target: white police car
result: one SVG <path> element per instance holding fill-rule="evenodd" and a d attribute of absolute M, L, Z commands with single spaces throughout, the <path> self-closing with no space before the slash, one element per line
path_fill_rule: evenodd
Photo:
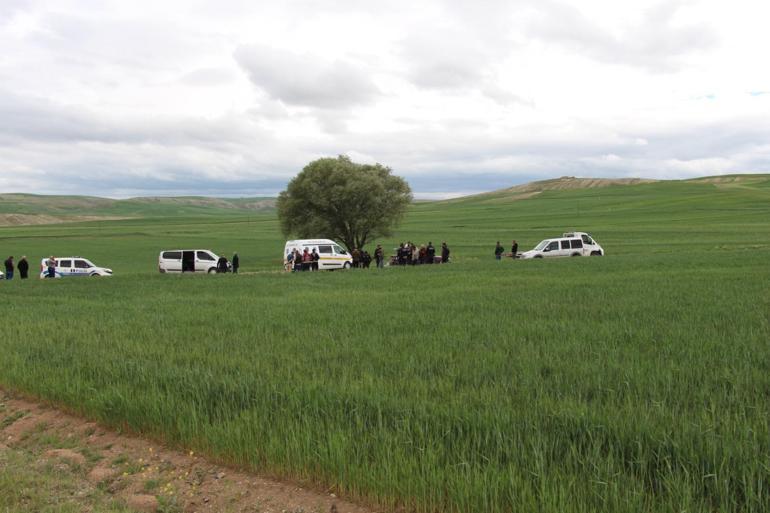
<path fill-rule="evenodd" d="M 56 263 L 55 268 L 55 278 L 75 276 L 111 276 L 113 273 L 111 269 L 95 266 L 90 260 L 77 256 L 72 257 L 53 257 Z M 48 277 L 48 268 L 49 258 L 43 258 L 41 261 L 41 269 L 40 278 L 44 278 Z"/>
<path fill-rule="evenodd" d="M 568 232 L 559 237 L 543 240 L 534 249 L 519 254 L 518 258 L 527 259 L 534 259 L 554 257 L 589 256 L 604 256 L 604 249 L 594 240 L 590 234 L 583 232 Z"/>

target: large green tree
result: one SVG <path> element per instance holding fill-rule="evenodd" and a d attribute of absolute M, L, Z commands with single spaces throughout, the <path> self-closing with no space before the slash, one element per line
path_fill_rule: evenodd
<path fill-rule="evenodd" d="M 410 187 L 404 179 L 393 175 L 390 168 L 377 164 L 371 165 L 353 163 L 347 155 L 334 158 L 322 158 L 309 163 L 288 185 L 287 189 L 280 194 L 277 203 L 278 214 L 284 235 L 305 238 L 327 237 L 341 242 L 350 250 L 364 247 L 366 243 L 383 236 L 388 236 L 401 219 L 412 199 Z"/>

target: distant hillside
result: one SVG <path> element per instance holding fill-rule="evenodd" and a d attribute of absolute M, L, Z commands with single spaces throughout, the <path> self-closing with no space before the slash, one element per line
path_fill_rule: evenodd
<path fill-rule="evenodd" d="M 84 196 L 53 196 L 22 194 L 0 194 L 0 225 L 51 224 L 55 223 L 145 217 L 202 215 L 211 214 L 243 214 L 253 212 L 268 212 L 275 210 L 275 198 L 218 198 L 196 197 L 146 197 L 121 200 Z"/>
<path fill-rule="evenodd" d="M 503 203 L 527 199 L 551 191 L 590 189 L 627 186 L 635 186 L 659 183 L 693 183 L 710 184 L 717 188 L 736 187 L 759 190 L 770 189 L 770 175 L 764 174 L 738 174 L 706 177 L 684 180 L 659 180 L 636 178 L 621 178 L 617 179 L 601 178 L 580 178 L 568 176 L 552 179 L 531 182 L 499 190 L 444 201 L 441 203 L 462 203 L 466 202 L 489 203 Z"/>
<path fill-rule="evenodd" d="M 448 200 L 446 202 L 462 202 L 467 201 L 497 203 L 527 199 L 546 191 L 578 189 L 589 189 L 614 186 L 622 186 L 643 184 L 657 182 L 651 179 L 631 178 L 610 179 L 606 178 L 580 178 L 568 176 L 564 176 L 559 178 L 535 181 L 489 192 Z"/>

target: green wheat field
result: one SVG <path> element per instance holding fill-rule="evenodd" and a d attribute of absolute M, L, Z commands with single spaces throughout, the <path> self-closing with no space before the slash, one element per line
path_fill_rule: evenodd
<path fill-rule="evenodd" d="M 679 181 L 544 192 L 520 201 L 506 191 L 453 201 L 416 203 L 392 238 L 379 242 L 390 250 L 400 241 L 449 243 L 453 262 L 443 265 L 296 274 L 280 272 L 284 240 L 274 213 L 148 205 L 122 220 L 0 228 L 0 257 L 28 255 L 34 279 L 0 282 L 0 384 L 113 426 L 207 454 L 211 458 L 336 493 L 389 511 L 508 512 L 512 511 L 573 512 L 760 512 L 770 510 L 770 176 L 756 175 L 720 181 Z M 589 231 L 605 249 L 606 257 L 494 261 L 494 245 L 517 239 L 521 251 L 570 229 Z M 228 256 L 238 251 L 242 275 L 160 275 L 156 269 L 159 251 L 182 248 L 206 248 Z M 81 255 L 115 271 L 112 278 L 37 280 L 41 257 Z"/>

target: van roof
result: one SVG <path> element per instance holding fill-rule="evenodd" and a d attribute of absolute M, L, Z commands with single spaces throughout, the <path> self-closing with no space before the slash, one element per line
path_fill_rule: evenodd
<path fill-rule="evenodd" d="M 298 239 L 296 240 L 288 240 L 285 245 L 300 245 L 329 244 L 339 244 L 331 239 Z"/>

